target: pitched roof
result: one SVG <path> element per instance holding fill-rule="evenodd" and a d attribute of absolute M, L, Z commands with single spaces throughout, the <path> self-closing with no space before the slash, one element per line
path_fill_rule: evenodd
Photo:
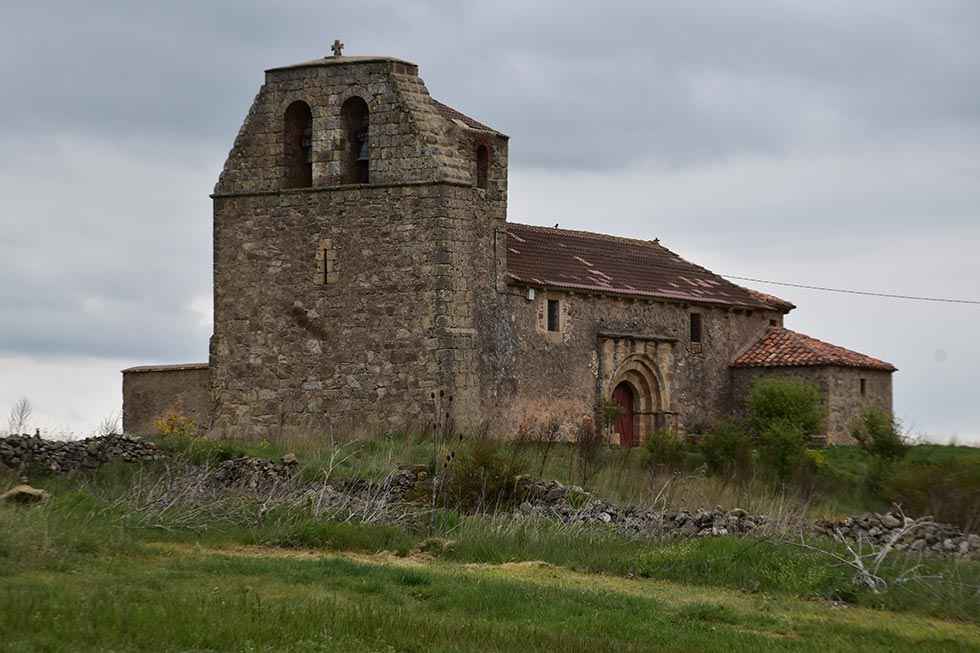
<path fill-rule="evenodd" d="M 504 135 L 496 130 L 460 112 L 454 108 L 449 106 L 432 98 L 432 103 L 441 115 L 451 121 L 460 121 L 467 127 L 472 129 L 490 132 L 495 134 Z"/>
<path fill-rule="evenodd" d="M 776 367 L 799 366 L 823 366 L 827 365 L 888 371 L 895 371 L 897 368 L 891 364 L 805 335 L 782 327 L 771 327 L 763 337 L 733 362 L 731 367 Z"/>
<path fill-rule="evenodd" d="M 584 290 L 621 295 L 657 297 L 661 299 L 725 305 L 787 312 L 794 307 L 791 303 L 738 286 L 704 268 L 687 261 L 660 244 L 658 240 L 646 241 L 586 232 L 508 223 L 507 274 L 513 282 L 548 287 Z"/>

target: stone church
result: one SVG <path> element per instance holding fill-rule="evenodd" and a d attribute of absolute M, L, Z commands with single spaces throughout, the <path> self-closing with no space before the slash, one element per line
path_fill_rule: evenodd
<path fill-rule="evenodd" d="M 693 430 L 738 410 L 752 379 L 764 374 L 787 374 L 812 380 L 824 391 L 828 440 L 845 442 L 848 422 L 866 406 L 892 409 L 891 364 L 804 336 L 783 326 L 793 304 L 734 284 L 676 254 L 660 242 L 507 222 L 508 136 L 432 98 L 413 63 L 389 57 L 343 56 L 336 42 L 333 56 L 268 70 L 212 192 L 214 324 L 208 363 L 135 367 L 123 371 L 124 427 L 128 432 L 150 432 L 157 417 L 176 409 L 212 433 L 230 437 L 267 437 L 291 433 L 376 432 L 420 427 L 449 418 L 461 430 L 487 424 L 504 436 L 527 424 L 556 419 L 569 431 L 588 417 L 598 423 L 610 401 L 621 407 L 609 436 L 623 445 L 636 445 L 655 428 Z"/>

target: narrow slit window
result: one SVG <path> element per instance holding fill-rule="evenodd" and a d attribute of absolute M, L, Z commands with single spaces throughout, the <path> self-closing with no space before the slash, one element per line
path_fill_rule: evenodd
<path fill-rule="evenodd" d="M 866 379 L 861 377 L 860 382 L 860 395 L 862 396 L 866 396 Z"/>
<path fill-rule="evenodd" d="M 489 151 L 486 145 L 481 144 L 477 149 L 476 155 L 477 171 L 477 187 L 481 189 L 487 189 L 487 179 L 489 164 Z"/>
<path fill-rule="evenodd" d="M 547 302 L 547 330 L 551 332 L 558 332 L 560 329 L 560 321 L 559 300 L 549 299 Z"/>
<path fill-rule="evenodd" d="M 703 335 L 702 328 L 702 317 L 700 313 L 690 313 L 690 341 L 693 343 L 701 343 Z"/>

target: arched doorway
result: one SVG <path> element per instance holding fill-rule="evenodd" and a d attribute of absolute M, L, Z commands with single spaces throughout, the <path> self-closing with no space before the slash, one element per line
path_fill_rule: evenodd
<path fill-rule="evenodd" d="M 614 431 L 620 435 L 620 445 L 624 447 L 632 447 L 638 444 L 635 424 L 636 392 L 630 383 L 623 381 L 616 386 L 612 394 L 612 400 L 617 405 L 619 412 L 613 425 Z"/>
<path fill-rule="evenodd" d="M 665 408 L 670 405 L 667 390 L 655 361 L 645 353 L 634 353 L 623 358 L 604 386 L 603 396 L 618 406 L 622 414 L 618 416 L 612 425 L 612 430 L 620 434 L 620 445 L 625 446 L 640 446 L 654 430 L 664 427 Z"/>

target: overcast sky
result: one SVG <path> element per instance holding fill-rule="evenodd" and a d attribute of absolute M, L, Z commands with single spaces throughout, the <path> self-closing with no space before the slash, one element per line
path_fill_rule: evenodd
<path fill-rule="evenodd" d="M 22 2 L 6 0 L 0 33 L 0 413 L 24 395 L 35 405 L 35 425 L 53 433 L 85 434 L 121 405 L 121 368 L 140 363 L 205 361 L 211 325 L 211 188 L 267 68 L 327 55 L 335 37 L 347 43 L 346 55 L 385 54 L 415 61 L 433 96 L 510 135 L 510 220 L 660 239 L 676 252 L 717 272 L 816 285 L 977 300 L 980 291 L 980 2 L 954 1 L 604 2 L 581 8 L 553 2 L 183 2 Z M 941 440 L 980 441 L 980 306 L 875 299 L 745 283 L 797 303 L 786 326 L 895 363 L 895 410 L 912 432 Z"/>

